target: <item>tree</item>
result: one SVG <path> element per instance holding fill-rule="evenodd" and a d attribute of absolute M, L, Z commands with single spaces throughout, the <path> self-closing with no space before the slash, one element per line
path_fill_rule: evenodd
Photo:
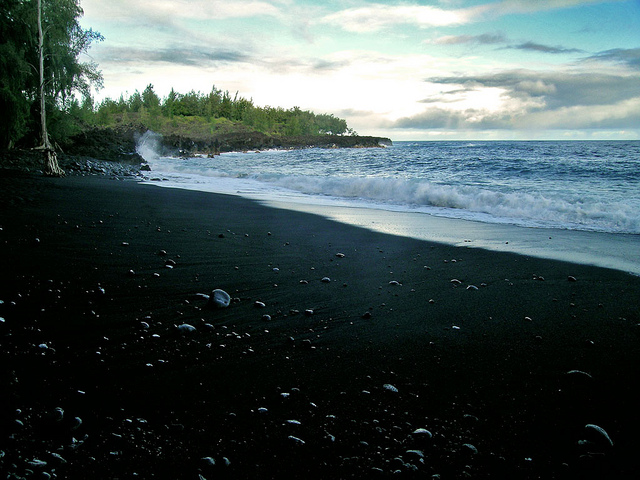
<path fill-rule="evenodd" d="M 31 131 L 39 138 L 40 148 L 45 151 L 51 150 L 55 142 L 51 140 L 47 113 L 55 110 L 62 112 L 72 103 L 66 100 L 78 92 L 85 96 L 90 95 L 90 85 L 101 86 L 102 77 L 94 62 L 81 63 L 78 56 L 88 50 L 92 42 L 102 40 L 100 33 L 82 29 L 78 20 L 83 13 L 78 0 L 2 0 L 0 27 L 2 35 L 0 52 L 9 54 L 11 58 L 21 57 L 22 61 L 16 63 L 0 74 L 2 82 L 0 102 L 8 104 L 16 114 L 2 118 L 2 122 L 7 122 L 0 131 L 3 135 L 3 143 L 9 146 Z M 35 113 L 39 121 L 33 123 L 28 117 Z M 20 81 L 4 82 L 5 78 L 18 77 Z"/>
<path fill-rule="evenodd" d="M 37 0 L 37 25 L 38 31 L 39 81 L 40 114 L 41 136 L 42 143 L 39 148 L 43 150 L 44 154 L 44 174 L 50 176 L 64 176 L 64 171 L 59 167 L 55 151 L 50 142 L 47 129 L 46 116 L 45 91 L 44 74 L 44 35 L 42 27 L 42 9 L 41 0 Z"/>
<path fill-rule="evenodd" d="M 19 0 L 1 0 L 0 5 L 0 113 L 0 148 L 12 148 L 15 142 L 21 138 L 27 131 L 30 102 L 23 92 L 24 85 L 28 82 L 30 76 L 34 73 L 26 58 L 27 46 L 25 39 L 30 37 L 28 25 L 24 20 L 27 12 L 26 6 Z"/>

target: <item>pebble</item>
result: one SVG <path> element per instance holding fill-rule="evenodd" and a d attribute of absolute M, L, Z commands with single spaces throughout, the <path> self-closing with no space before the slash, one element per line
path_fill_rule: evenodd
<path fill-rule="evenodd" d="M 178 332 L 185 334 L 195 332 L 196 328 L 194 326 L 184 323 L 186 324 L 179 325 L 177 328 Z"/>
<path fill-rule="evenodd" d="M 422 438 L 427 438 L 429 439 L 433 437 L 432 433 L 428 430 L 424 428 L 417 428 L 413 433 L 413 435 L 417 435 L 421 437 Z"/>
<path fill-rule="evenodd" d="M 231 301 L 231 298 L 229 294 L 223 290 L 219 289 L 214 289 L 209 299 L 209 305 L 215 308 L 225 308 L 229 306 Z"/>
<path fill-rule="evenodd" d="M 613 447 L 613 442 L 607 432 L 601 427 L 597 425 L 593 424 L 586 424 L 585 427 L 585 435 L 589 438 L 585 439 L 594 443 L 602 447 Z"/>
<path fill-rule="evenodd" d="M 567 372 L 566 374 L 575 378 L 579 378 L 592 379 L 593 377 L 589 373 L 579 370 L 575 370 L 575 369 Z"/>
<path fill-rule="evenodd" d="M 397 281 L 393 280 L 389 282 L 389 285 L 396 286 L 401 286 L 401 283 Z"/>
<path fill-rule="evenodd" d="M 576 282 L 577 280 L 577 278 L 573 276 L 568 276 L 568 281 L 572 282 Z"/>
<path fill-rule="evenodd" d="M 265 321 L 271 321 L 272 317 L 270 315 L 266 314 L 262 316 L 262 320 Z"/>
<path fill-rule="evenodd" d="M 259 301 L 255 301 L 254 304 L 255 307 L 258 308 L 265 308 L 266 306 L 267 305 L 263 302 Z"/>
<path fill-rule="evenodd" d="M 383 387 L 386 390 L 393 393 L 398 393 L 399 391 L 396 387 L 390 384 L 384 384 Z"/>
<path fill-rule="evenodd" d="M 323 277 L 321 281 L 325 283 L 330 283 L 331 281 L 332 280 L 328 277 Z"/>
<path fill-rule="evenodd" d="M 306 442 L 303 440 L 297 437 L 293 436 L 288 436 L 288 439 L 292 441 L 294 443 L 299 446 L 301 446 L 305 445 Z"/>
<path fill-rule="evenodd" d="M 478 453 L 478 452 L 477 448 L 473 445 L 468 443 L 466 443 L 462 445 L 462 450 L 466 452 L 467 453 L 474 455 Z"/>
<path fill-rule="evenodd" d="M 71 428 L 73 430 L 77 430 L 82 424 L 83 423 L 81 418 L 79 417 L 75 417 L 73 420 Z"/>
<path fill-rule="evenodd" d="M 478 287 L 474 285 L 468 285 L 466 289 L 469 290 L 478 290 Z"/>

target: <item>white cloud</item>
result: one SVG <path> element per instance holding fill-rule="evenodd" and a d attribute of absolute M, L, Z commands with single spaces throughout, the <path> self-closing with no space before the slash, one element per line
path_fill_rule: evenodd
<path fill-rule="evenodd" d="M 567 8 L 597 3 L 603 3 L 603 0 L 502 0 L 497 2 L 485 5 L 486 10 L 496 13 L 506 14 L 517 13 L 531 13 L 540 11 L 544 11 Z M 609 2 L 624 1 L 626 0 L 608 0 Z"/>
<path fill-rule="evenodd" d="M 82 5 L 87 18 L 99 21 L 110 20 L 127 20 L 132 23 L 136 22 L 143 23 L 149 20 L 156 22 L 172 23 L 177 19 L 209 20 L 213 19 L 220 20 L 232 18 L 244 18 L 256 16 L 275 16 L 280 14 L 280 9 L 271 3 L 258 0 L 163 0 L 83 0 Z"/>
<path fill-rule="evenodd" d="M 475 9 L 447 10 L 429 6 L 373 4 L 365 7 L 347 9 L 325 16 L 321 22 L 338 25 L 345 30 L 359 33 L 377 31 L 391 26 L 407 24 L 415 25 L 419 27 L 446 26 L 468 23 L 474 15 Z"/>

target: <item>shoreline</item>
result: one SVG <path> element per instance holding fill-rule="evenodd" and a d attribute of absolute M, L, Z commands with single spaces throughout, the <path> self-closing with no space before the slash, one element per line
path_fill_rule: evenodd
<path fill-rule="evenodd" d="M 637 470 L 638 393 L 634 389 L 639 372 L 640 279 L 619 271 L 480 249 L 464 248 L 375 232 L 300 212 L 269 207 L 240 197 L 164 188 L 98 177 L 43 178 L 29 175 L 0 176 L 0 239 L 6 261 L 0 279 L 0 338 L 2 352 L 0 421 L 9 434 L 0 443 L 2 469 L 18 475 L 32 468 L 70 478 L 131 476 L 134 472 L 146 478 L 216 478 L 365 478 L 391 475 L 490 478 L 633 478 Z M 211 311 L 201 295 L 217 288 L 225 289 L 233 298 L 229 308 Z M 599 425 L 613 441 L 613 448 L 591 427 Z M 54 420 L 57 407 L 65 412 L 61 421 Z M 177 326 L 193 325 L 193 332 L 182 332 Z M 27 463 L 34 458 L 46 463 L 37 467 Z"/>
<path fill-rule="evenodd" d="M 373 206 L 347 205 L 340 201 L 325 203 L 292 199 L 273 198 L 269 195 L 245 193 L 233 190 L 219 192 L 208 190 L 206 185 L 170 184 L 147 177 L 141 183 L 161 187 L 215 194 L 233 195 L 252 200 L 269 207 L 314 214 L 341 223 L 379 232 L 460 247 L 486 249 L 491 251 L 513 253 L 545 259 L 562 261 L 617 270 L 640 277 L 640 235 L 634 234 L 576 230 L 542 227 L 529 227 L 505 223 L 493 223 L 435 215 L 427 213 L 396 210 L 387 210 Z"/>
<path fill-rule="evenodd" d="M 434 215 L 418 212 L 396 211 L 354 206 L 330 206 L 271 200 L 264 200 L 265 205 L 320 215 L 332 220 L 384 233 L 451 245 L 462 248 L 476 248 L 581 264 L 589 266 L 614 269 L 640 277 L 640 255 L 635 255 L 640 249 L 640 234 L 600 232 L 540 227 L 528 227 L 505 223 L 492 223 Z"/>

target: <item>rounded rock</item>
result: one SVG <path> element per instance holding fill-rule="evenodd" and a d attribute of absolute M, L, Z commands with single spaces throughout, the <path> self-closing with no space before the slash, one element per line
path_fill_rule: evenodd
<path fill-rule="evenodd" d="M 223 290 L 219 289 L 214 289 L 209 299 L 209 306 L 216 308 L 225 308 L 229 306 L 231 301 L 231 298 L 229 294 Z"/>

